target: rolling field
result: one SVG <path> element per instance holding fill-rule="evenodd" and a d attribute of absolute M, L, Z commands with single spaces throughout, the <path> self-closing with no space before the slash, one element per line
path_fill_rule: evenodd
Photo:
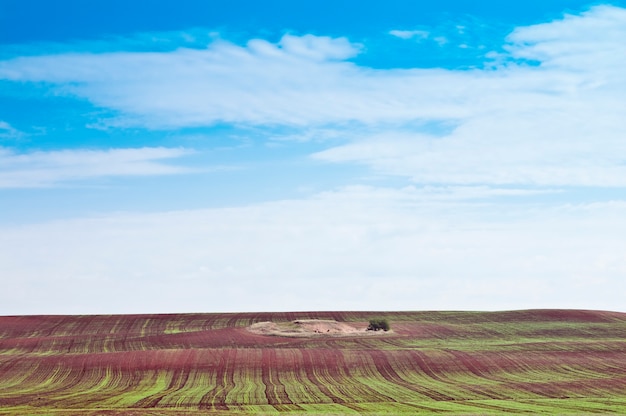
<path fill-rule="evenodd" d="M 594 311 L 534 310 L 503 312 L 400 312 L 389 313 L 337 312 L 81 316 L 28 316 L 0 317 L 0 415 L 143 415 L 328 414 L 430 414 L 434 413 L 475 414 L 529 413 L 534 414 L 626 414 L 626 314 Z M 302 319 L 334 320 L 365 329 L 369 318 L 387 318 L 393 332 L 368 335 L 289 337 L 255 334 L 247 328 L 258 322 L 288 323 Z"/>

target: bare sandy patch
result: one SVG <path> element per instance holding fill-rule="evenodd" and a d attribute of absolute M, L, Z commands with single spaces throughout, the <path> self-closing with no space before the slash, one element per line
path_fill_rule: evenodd
<path fill-rule="evenodd" d="M 247 328 L 250 332 L 261 335 L 267 335 L 289 337 L 322 337 L 327 336 L 334 337 L 349 336 L 372 335 L 379 335 L 385 333 L 384 331 L 367 331 L 367 324 L 351 323 L 340 322 L 332 320 L 305 319 L 289 322 L 282 322 L 278 323 L 272 322 L 262 322 L 256 323 Z"/>

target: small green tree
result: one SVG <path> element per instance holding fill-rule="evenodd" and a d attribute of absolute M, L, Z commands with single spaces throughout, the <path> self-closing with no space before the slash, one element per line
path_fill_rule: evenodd
<path fill-rule="evenodd" d="M 371 330 L 376 331 L 383 329 L 381 330 L 387 331 L 390 329 L 390 325 L 386 319 L 370 319 L 369 321 L 369 325 L 366 330 Z"/>

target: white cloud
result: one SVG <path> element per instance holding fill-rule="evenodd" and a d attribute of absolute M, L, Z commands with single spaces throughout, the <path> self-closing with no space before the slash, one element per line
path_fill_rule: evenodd
<path fill-rule="evenodd" d="M 13 130 L 9 123 L 5 122 L 0 120 L 0 130 L 9 131 Z"/>
<path fill-rule="evenodd" d="M 422 40 L 428 38 L 430 34 L 428 31 L 420 30 L 392 30 L 388 32 L 391 35 L 403 39 L 413 39 Z"/>
<path fill-rule="evenodd" d="M 344 38 L 286 35 L 276 44 L 255 38 L 242 47 L 217 39 L 205 49 L 182 48 L 157 52 L 65 53 L 0 61 L 0 79 L 52 83 L 60 91 L 117 111 L 120 117 L 110 123 L 167 129 L 225 122 L 258 126 L 268 138 L 293 131 L 292 140 L 342 143 L 312 156 L 329 163 L 361 163 L 385 175 L 398 175 L 426 185 L 398 189 L 355 186 L 318 194 L 311 198 L 229 208 L 68 220 L 31 225 L 0 227 L 0 314 L 333 309 L 506 309 L 540 307 L 624 309 L 622 296 L 626 288 L 626 204 L 622 201 L 576 205 L 550 202 L 531 196 L 559 192 L 560 185 L 626 187 L 626 80 L 622 73 L 626 63 L 626 10 L 604 6 L 558 21 L 516 29 L 507 39 L 507 54 L 496 57 L 488 68 L 465 71 L 437 69 L 386 70 L 361 67 L 347 60 L 361 49 Z M 0 147 L 0 188 L 53 186 L 98 177 L 187 173 L 187 169 L 168 162 L 186 155 L 189 150 L 164 148 L 85 150 L 21 153 Z M 0 120 L 0 136 L 15 134 L 13 126 Z M 399 37 L 422 36 L 417 33 L 396 32 Z"/>
<path fill-rule="evenodd" d="M 24 135 L 23 134 L 23 133 L 13 127 L 8 123 L 4 121 L 0 120 L 0 138 L 12 138 L 10 139 L 18 138 Z"/>
<path fill-rule="evenodd" d="M 353 187 L 298 201 L 281 201 L 244 207 L 138 215 L 113 215 L 101 218 L 71 220 L 26 226 L 0 228 L 0 313 L 92 313 L 266 310 L 350 310 L 505 309 L 543 307 L 596 308 L 622 310 L 626 271 L 626 240 L 626 206 L 623 202 L 583 205 L 543 206 L 504 206 L 471 199 L 483 192 L 479 189 L 404 188 L 400 189 Z"/>
<path fill-rule="evenodd" d="M 83 180 L 89 178 L 113 176 L 136 176 L 176 174 L 187 172 L 185 168 L 165 164 L 160 160 L 176 158 L 189 154 L 190 150 L 163 148 L 115 149 L 105 150 L 71 150 L 25 153 L 19 154 L 7 149 L 0 148 L 0 188 L 16 188 L 45 187 L 70 181 Z"/>
<path fill-rule="evenodd" d="M 351 44 L 346 38 L 333 38 L 321 36 L 306 35 L 302 36 L 285 35 L 281 39 L 278 45 L 286 54 L 320 61 L 329 60 L 344 60 L 355 56 L 358 52 L 358 45 Z"/>
<path fill-rule="evenodd" d="M 365 164 L 383 173 L 410 177 L 417 182 L 470 184 L 475 183 L 508 184 L 604 186 L 626 187 L 626 123 L 623 116 L 626 112 L 626 79 L 622 74 L 626 61 L 626 10 L 609 7 L 598 7 L 581 16 L 569 16 L 562 21 L 517 29 L 508 39 L 511 56 L 517 59 L 541 61 L 540 67 L 507 64 L 492 71 L 468 72 L 465 86 L 459 86 L 458 100 L 466 107 L 467 113 L 458 112 L 458 127 L 448 134 L 434 135 L 417 134 L 407 129 L 390 129 L 382 133 L 364 135 L 346 144 L 317 153 L 313 157 L 333 162 L 356 162 Z M 436 98 L 432 105 L 436 107 L 442 104 Z"/>
<path fill-rule="evenodd" d="M 449 40 L 444 36 L 438 36 L 433 39 L 439 46 L 443 46 L 449 43 Z"/>
<path fill-rule="evenodd" d="M 379 71 L 358 67 L 352 63 L 336 60 L 356 53 L 356 47 L 341 39 L 318 38 L 309 35 L 301 38 L 286 36 L 276 45 L 260 39 L 253 40 L 243 47 L 220 41 L 213 42 L 207 50 L 185 49 L 162 53 L 139 53 L 67 54 L 18 58 L 0 63 L 0 78 L 18 81 L 43 81 L 58 84 L 61 91 L 87 98 L 98 105 L 118 110 L 124 117 L 122 122 L 157 127 L 176 127 L 227 122 L 262 124 L 310 125 L 354 120 L 367 123 L 410 120 L 417 117 L 456 117 L 461 103 L 440 103 L 436 106 L 428 106 L 430 102 L 440 101 L 442 95 L 453 93 L 448 101 L 463 100 L 455 91 L 470 80 L 466 76 L 445 71 Z"/>
<path fill-rule="evenodd" d="M 588 71 L 592 68 L 599 82 L 603 82 L 608 77 L 619 78 L 624 85 L 622 73 L 620 67 L 624 62 L 624 42 L 626 15 L 626 9 L 609 6 L 598 6 L 581 16 L 573 15 L 566 15 L 562 20 L 515 29 L 507 39 L 509 43 L 507 48 L 515 57 L 540 61 L 543 67 L 550 68 L 562 68 L 570 71 L 579 70 Z"/>
<path fill-rule="evenodd" d="M 505 108 L 499 113 L 497 122 L 495 114 L 476 117 L 463 123 L 451 133 L 442 137 L 401 131 L 391 131 L 366 137 L 361 137 L 353 142 L 316 153 L 313 158 L 337 163 L 356 162 L 370 166 L 380 173 L 409 177 L 417 183 L 494 184 L 518 184 L 548 186 L 565 186 L 569 185 L 619 187 L 626 186 L 626 143 L 622 138 L 626 132 L 626 123 L 616 118 L 618 114 L 604 115 L 614 119 L 603 125 L 603 120 L 588 119 L 563 102 L 560 112 L 529 110 L 528 115 L 517 117 L 515 112 L 509 113 Z"/>
<path fill-rule="evenodd" d="M 180 49 L 168 52 L 125 52 L 94 54 L 66 54 L 24 57 L 0 62 L 0 78 L 18 81 L 51 82 L 64 92 L 89 99 L 97 105 L 115 109 L 121 116 L 110 123 L 160 128 L 209 125 L 220 122 L 267 126 L 280 125 L 312 130 L 334 126 L 347 143 L 314 156 L 327 161 L 363 163 L 383 173 L 409 177 L 419 183 L 496 184 L 623 186 L 626 182 L 626 122 L 626 79 L 622 74 L 626 62 L 626 9 L 601 5 L 582 14 L 539 25 L 517 28 L 507 39 L 507 55 L 497 56 L 490 68 L 470 70 L 418 69 L 390 70 L 361 67 L 346 60 L 360 49 L 343 38 L 286 35 L 277 45 L 258 38 L 241 47 L 218 39 L 206 49 Z M 458 127 L 451 132 L 430 137 L 406 126 L 430 120 L 452 122 Z M 354 123 L 372 131 L 358 137 L 352 132 Z"/>

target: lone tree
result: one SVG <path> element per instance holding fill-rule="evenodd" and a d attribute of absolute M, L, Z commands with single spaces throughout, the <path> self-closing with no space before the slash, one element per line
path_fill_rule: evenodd
<path fill-rule="evenodd" d="M 369 325 L 367 328 L 368 331 L 377 331 L 381 330 L 388 331 L 390 328 L 388 321 L 385 319 L 370 319 L 369 321 Z"/>

